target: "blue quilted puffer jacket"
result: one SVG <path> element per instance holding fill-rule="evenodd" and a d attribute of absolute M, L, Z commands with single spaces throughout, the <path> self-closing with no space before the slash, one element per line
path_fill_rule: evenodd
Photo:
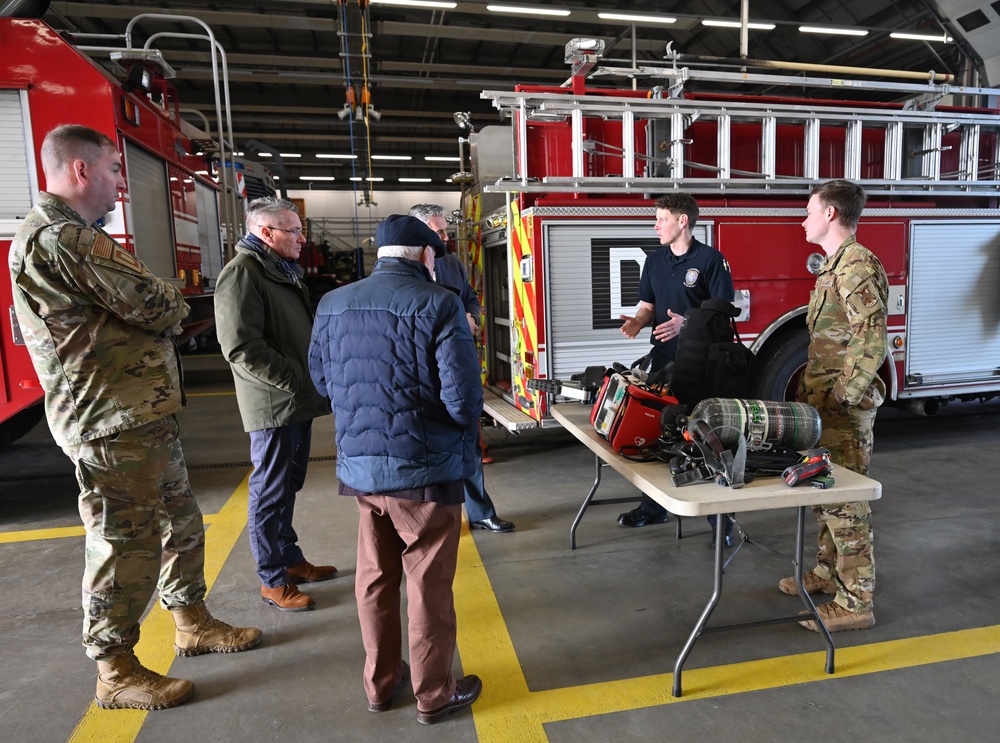
<path fill-rule="evenodd" d="M 422 263 L 398 258 L 380 258 L 370 277 L 324 295 L 318 307 L 309 352 L 310 373 L 317 389 L 331 400 L 336 417 L 337 475 L 342 482 L 359 491 L 377 493 L 456 481 L 471 476 L 483 399 L 478 356 L 461 301 L 453 292 L 434 283 Z"/>

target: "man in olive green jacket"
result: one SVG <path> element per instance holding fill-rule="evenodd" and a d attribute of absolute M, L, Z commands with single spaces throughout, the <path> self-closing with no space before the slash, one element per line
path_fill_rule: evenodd
<path fill-rule="evenodd" d="M 217 333 L 223 354 L 231 364 L 244 429 L 250 434 L 253 471 L 249 479 L 248 529 L 252 551 L 262 583 L 261 600 L 283 611 L 304 611 L 314 608 L 316 602 L 297 588 L 297 583 L 327 580 L 337 575 L 335 566 L 314 566 L 305 559 L 292 524 L 295 499 L 305 480 L 310 450 L 312 419 L 330 413 L 329 402 L 316 391 L 308 374 L 307 355 L 312 326 L 312 311 L 307 290 L 300 279 L 302 270 L 295 262 L 305 241 L 295 205 L 287 200 L 268 197 L 252 201 L 246 215 L 248 233 L 236 245 L 237 254 L 219 274 L 215 294 Z"/>

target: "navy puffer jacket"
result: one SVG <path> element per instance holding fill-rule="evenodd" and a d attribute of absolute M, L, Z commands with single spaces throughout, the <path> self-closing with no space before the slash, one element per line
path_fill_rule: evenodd
<path fill-rule="evenodd" d="M 475 439 L 483 402 L 479 360 L 462 305 L 456 294 L 434 283 L 422 263 L 398 258 L 380 258 L 370 277 L 324 295 L 318 307 L 309 352 L 310 373 L 318 390 L 331 399 L 336 417 L 337 475 L 342 482 L 359 491 L 375 493 L 414 488 L 460 480 L 472 475 Z"/>

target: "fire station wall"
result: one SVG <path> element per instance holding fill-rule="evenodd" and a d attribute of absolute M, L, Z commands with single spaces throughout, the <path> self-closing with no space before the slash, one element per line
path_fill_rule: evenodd
<path fill-rule="evenodd" d="M 550 378 L 565 379 L 589 366 L 632 362 L 649 351 L 650 329 L 643 330 L 636 339 L 626 338 L 620 331 L 620 314 L 635 315 L 639 280 L 646 255 L 660 248 L 651 219 L 627 221 L 617 220 L 559 222 L 546 224 L 543 231 L 548 325 L 548 373 Z M 711 245 L 711 222 L 699 222 L 694 231 L 696 238 Z"/>

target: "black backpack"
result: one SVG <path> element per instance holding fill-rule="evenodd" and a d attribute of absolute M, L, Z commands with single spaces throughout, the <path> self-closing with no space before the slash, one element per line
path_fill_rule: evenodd
<path fill-rule="evenodd" d="M 741 343 L 735 324 L 739 311 L 731 302 L 717 297 L 702 301 L 702 305 L 687 312 L 678 337 L 678 344 L 669 387 L 678 400 L 691 410 L 699 402 L 708 397 L 745 398 L 750 397 L 750 385 L 754 357 L 752 352 Z"/>

